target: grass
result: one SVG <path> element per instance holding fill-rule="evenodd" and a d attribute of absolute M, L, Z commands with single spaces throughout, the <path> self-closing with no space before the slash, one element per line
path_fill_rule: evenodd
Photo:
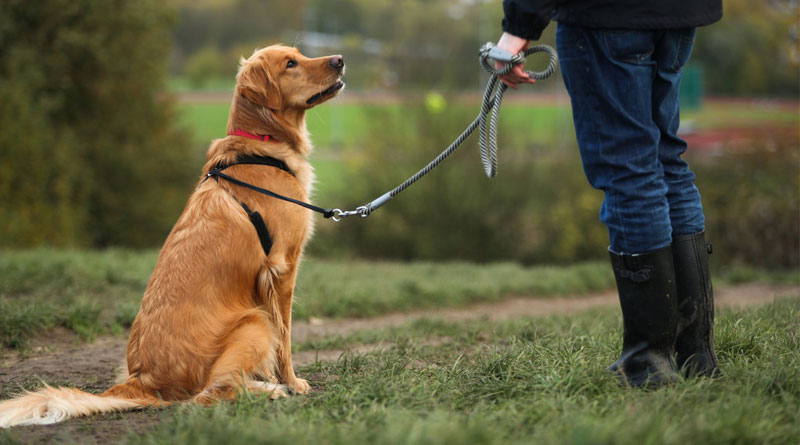
<path fill-rule="evenodd" d="M 543 297 L 586 294 L 613 288 L 613 277 L 606 263 L 582 263 L 565 266 L 538 266 L 526 267 L 513 263 L 476 264 L 459 262 L 417 262 L 407 263 L 354 260 L 323 260 L 310 258 L 303 263 L 296 287 L 294 317 L 301 320 L 316 317 L 344 318 L 369 317 L 399 311 L 415 311 L 496 301 L 511 297 Z M 67 327 L 87 341 L 101 333 L 119 333 L 132 324 L 157 257 L 157 250 L 138 251 L 121 249 L 86 251 L 36 249 L 17 251 L 2 251 L 0 258 L 0 347 L 23 348 L 31 337 L 57 326 Z M 716 284 L 754 282 L 800 284 L 800 271 L 761 271 L 745 267 L 736 267 L 719 277 Z"/>
<path fill-rule="evenodd" d="M 394 113 L 398 119 L 402 119 L 402 107 L 398 105 L 389 105 L 328 104 L 311 110 L 307 114 L 306 120 L 312 139 L 317 147 L 334 148 L 346 145 L 350 146 L 357 145 L 368 130 L 368 119 L 370 114 L 377 111 Z M 198 145 L 207 146 L 212 139 L 225 136 L 230 103 L 206 102 L 193 103 L 179 105 L 180 123 L 191 131 L 194 143 Z"/>
<path fill-rule="evenodd" d="M 682 114 L 682 118 L 694 121 L 699 128 L 712 129 L 712 128 L 751 127 L 767 126 L 768 127 L 798 125 L 800 121 L 800 116 L 795 109 L 788 106 L 781 107 L 771 103 L 767 100 L 760 104 L 746 101 L 738 102 L 710 102 L 698 110 L 693 110 Z"/>
<path fill-rule="evenodd" d="M 380 344 L 389 349 L 361 354 L 347 352 L 334 361 L 318 361 L 297 371 L 314 384 L 313 394 L 272 402 L 260 395 L 244 394 L 235 401 L 210 407 L 178 406 L 158 412 L 162 420 L 153 431 L 133 430 L 129 443 L 271 443 L 504 444 L 527 443 L 791 443 L 800 433 L 800 299 L 779 299 L 769 305 L 741 310 L 725 309 L 718 311 L 715 338 L 724 376 L 716 380 L 691 379 L 651 392 L 620 387 L 603 369 L 616 358 L 622 344 L 618 308 L 602 308 L 576 314 L 494 321 L 486 319 L 458 322 L 427 317 L 388 329 L 374 328 L 295 344 L 295 350 L 347 349 Z M 592 292 L 612 286 L 606 264 L 590 263 L 564 267 L 523 267 L 513 264 L 334 262 L 308 259 L 301 270 L 296 313 L 301 318 L 312 315 L 342 317 L 377 315 L 386 312 L 462 305 L 478 301 L 496 301 L 511 295 L 555 295 Z M 0 334 L 5 345 L 22 347 L 30 335 L 60 324 L 87 337 L 130 324 L 156 258 L 156 251 L 115 250 L 87 252 L 45 250 L 3 251 L 0 258 Z M 762 272 L 738 268 L 717 278 L 716 285 L 745 280 L 800 284 L 800 272 Z M 76 439 L 105 424 L 91 421 L 60 433 Z M 18 431 L 0 431 L 0 443 L 23 440 Z"/>
<path fill-rule="evenodd" d="M 376 113 L 388 113 L 395 125 L 408 127 L 412 131 L 406 109 L 415 105 L 415 101 L 408 104 L 390 103 L 381 105 L 350 103 L 338 103 L 334 101 L 309 111 L 307 115 L 307 125 L 317 148 L 324 150 L 346 147 L 358 148 L 372 129 L 370 121 Z M 509 136 L 508 146 L 525 147 L 535 143 L 550 146 L 565 138 L 570 147 L 574 145 L 574 133 L 569 103 L 567 99 L 550 104 L 544 103 L 521 104 L 512 102 L 504 105 L 500 117 L 500 130 Z M 761 126 L 765 124 L 778 125 L 797 125 L 800 121 L 797 113 L 785 107 L 755 106 L 749 101 L 736 102 L 709 102 L 702 108 L 685 112 L 683 118 L 692 121 L 695 126 L 702 128 Z M 195 143 L 206 147 L 211 139 L 224 136 L 230 103 L 226 102 L 183 103 L 179 108 L 182 124 L 192 132 Z M 479 112 L 479 103 L 450 105 L 447 110 Z M 433 153 L 438 152 L 437 147 L 430 147 Z"/>
<path fill-rule="evenodd" d="M 15 348 L 24 347 L 30 337 L 56 326 L 62 326 L 70 329 L 89 341 L 101 332 L 120 332 L 131 324 L 137 312 L 143 291 L 156 260 L 157 251 L 140 252 L 115 249 L 103 251 L 40 250 L 6 251 L 0 255 L 0 345 Z"/>
<path fill-rule="evenodd" d="M 462 306 L 470 303 L 495 301 L 512 296 L 549 296 L 597 292 L 613 287 L 613 277 L 606 264 L 588 263 L 562 267 L 525 267 L 511 263 L 497 263 L 482 265 L 455 262 L 447 263 L 420 262 L 410 263 L 351 261 L 311 260 L 302 267 L 296 293 L 295 313 L 300 318 L 311 316 L 344 317 L 368 317 L 396 311 L 421 310 L 442 307 Z"/>
<path fill-rule="evenodd" d="M 446 323 L 433 320 L 407 330 L 390 350 L 363 354 L 346 354 L 332 362 L 319 362 L 298 371 L 301 376 L 310 377 L 317 390 L 311 395 L 271 402 L 261 395 L 243 395 L 234 403 L 223 403 L 210 408 L 183 406 L 165 413 L 162 423 L 151 433 L 130 435 L 129 443 L 293 443 L 351 444 L 356 443 L 414 444 L 484 443 L 489 444 L 540 443 L 793 443 L 800 433 L 800 357 L 797 353 L 800 312 L 799 300 L 783 300 L 757 308 L 719 311 L 716 336 L 717 348 L 724 376 L 716 380 L 688 379 L 669 388 L 647 391 L 621 387 L 603 369 L 616 358 L 621 345 L 617 311 L 608 308 L 574 315 L 495 322 Z M 429 338 L 446 335 L 446 341 L 429 346 Z"/>
<path fill-rule="evenodd" d="M 306 118 L 308 129 L 317 151 L 313 158 L 331 156 L 331 152 L 346 147 L 356 150 L 365 143 L 368 135 L 375 127 L 369 121 L 377 114 L 385 114 L 394 127 L 405 128 L 408 133 L 414 131 L 413 117 L 405 111 L 414 104 L 405 105 L 396 103 L 382 105 L 333 102 L 310 110 Z M 571 115 L 568 104 L 542 104 L 530 105 L 508 104 L 503 107 L 501 115 L 502 130 L 508 135 L 509 146 L 526 147 L 532 144 L 551 145 L 566 134 L 573 140 Z M 194 145 L 206 147 L 212 139 L 224 137 L 230 103 L 200 102 L 183 104 L 179 108 L 180 123 L 192 133 Z M 479 104 L 470 105 L 450 105 L 454 112 L 464 112 L 468 117 L 473 110 L 475 117 L 479 110 Z M 430 147 L 431 153 L 437 154 L 446 147 Z M 471 122 L 464 121 L 465 127 Z"/>
<path fill-rule="evenodd" d="M 526 268 L 515 264 L 421 263 L 406 264 L 359 261 L 337 261 L 308 259 L 303 265 L 298 281 L 294 311 L 296 320 L 311 317 L 365 317 L 397 311 L 457 306 L 479 301 L 495 301 L 509 296 L 581 294 L 605 289 L 613 284 L 606 266 L 594 263 L 580 264 L 563 268 L 541 267 Z M 156 250 L 140 251 L 114 249 L 103 251 L 38 250 L 4 251 L 0 257 L 0 345 L 13 348 L 23 348 L 30 337 L 62 325 L 89 341 L 101 332 L 121 332 L 132 324 L 157 257 Z"/>

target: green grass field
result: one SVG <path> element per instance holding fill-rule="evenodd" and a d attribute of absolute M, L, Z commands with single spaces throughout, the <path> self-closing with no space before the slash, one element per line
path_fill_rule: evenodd
<path fill-rule="evenodd" d="M 327 152 L 345 147 L 356 148 L 363 143 L 368 133 L 375 130 L 370 121 L 377 113 L 388 117 L 380 122 L 390 121 L 393 132 L 398 128 L 406 132 L 414 132 L 413 123 L 405 112 L 409 107 L 422 106 L 413 102 L 405 104 L 391 103 L 382 105 L 332 102 L 310 110 L 307 115 L 307 125 L 318 154 L 325 156 Z M 509 103 L 504 105 L 501 114 L 502 130 L 509 138 L 510 146 L 525 146 L 535 142 L 552 145 L 561 138 L 573 139 L 571 114 L 568 103 L 546 104 L 532 104 Z M 180 123 L 191 132 L 195 145 L 205 146 L 214 138 L 224 137 L 229 109 L 229 103 L 200 102 L 179 105 Z M 465 114 L 464 128 L 476 116 L 480 108 L 480 103 L 469 105 L 449 105 L 448 111 Z M 430 147 L 432 153 L 437 153 L 446 147 Z"/>
<path fill-rule="evenodd" d="M 340 148 L 344 146 L 357 147 L 371 129 L 370 120 L 377 113 L 388 113 L 394 125 L 413 131 L 412 124 L 404 112 L 408 107 L 422 106 L 422 101 L 418 104 L 413 101 L 405 104 L 389 103 L 382 105 L 350 103 L 339 103 L 335 101 L 310 110 L 307 115 L 307 124 L 315 146 L 321 150 Z M 511 102 L 504 104 L 500 114 L 501 130 L 512 136 L 510 146 L 524 145 L 531 140 L 546 143 L 553 143 L 562 138 L 574 140 L 569 102 L 566 98 L 550 104 L 539 102 L 527 104 Z M 711 128 L 736 126 L 785 125 L 797 125 L 800 121 L 800 116 L 794 111 L 786 107 L 765 105 L 758 107 L 746 101 L 736 102 L 710 102 L 702 108 L 681 113 L 684 120 L 691 120 L 698 128 Z M 194 143 L 207 146 L 211 139 L 224 136 L 229 108 L 228 102 L 200 102 L 180 104 L 179 109 L 180 122 L 192 133 Z M 474 117 L 479 111 L 480 103 L 449 105 L 445 112 L 462 112 Z M 470 121 L 464 121 L 465 128 Z"/>
<path fill-rule="evenodd" d="M 332 362 L 319 362 L 298 371 L 313 381 L 316 390 L 311 395 L 270 402 L 265 396 L 244 395 L 235 402 L 209 408 L 186 406 L 163 412 L 161 424 L 151 434 L 130 434 L 129 443 L 170 444 L 178 443 L 205 444 L 221 443 L 426 444 L 604 443 L 627 444 L 742 443 L 793 444 L 800 433 L 800 357 L 797 353 L 800 306 L 798 300 L 787 300 L 752 309 L 720 311 L 717 324 L 717 348 L 724 376 L 716 380 L 692 379 L 653 392 L 621 387 L 603 369 L 616 358 L 620 347 L 618 319 L 615 309 L 596 310 L 574 316 L 555 316 L 499 322 L 449 323 L 431 320 L 401 329 L 394 339 L 397 345 L 388 350 L 364 354 L 346 354 Z"/>
<path fill-rule="evenodd" d="M 294 344 L 294 351 L 347 350 L 377 344 L 387 345 L 371 353 L 345 353 L 334 360 L 319 360 L 296 370 L 314 386 L 311 394 L 271 402 L 264 395 L 244 394 L 235 401 L 210 407 L 180 406 L 147 412 L 161 419 L 154 429 L 132 430 L 128 443 L 174 444 L 265 443 L 511 444 L 516 443 L 789 443 L 800 434 L 800 321 L 800 299 L 778 299 L 774 303 L 742 310 L 723 309 L 718 312 L 715 336 L 724 377 L 714 380 L 687 380 L 670 387 L 649 392 L 621 387 L 603 369 L 616 358 L 621 345 L 619 313 L 617 308 L 599 308 L 576 314 L 460 322 L 427 316 L 392 327 L 374 327 L 344 334 L 310 339 Z M 522 267 L 516 264 L 402 263 L 356 261 L 321 261 L 310 257 L 302 267 L 297 292 L 296 317 L 367 317 L 392 312 L 462 306 L 469 303 L 498 301 L 513 296 L 579 295 L 611 289 L 614 281 L 606 263 L 591 263 L 562 267 Z M 3 251 L 0 257 L 0 342 L 5 347 L 24 351 L 27 340 L 60 325 L 86 339 L 109 333 L 121 336 L 132 321 L 158 252 L 114 249 L 105 251 L 74 251 L 52 250 Z M 778 273 L 736 268 L 716 278 L 716 285 L 746 281 L 800 284 L 800 271 Z M 36 436 L 72 441 L 108 427 L 99 419 L 125 419 L 136 413 L 102 416 L 79 421 L 54 436 Z M 14 429 L 0 432 L 0 443 L 27 441 Z"/>
<path fill-rule="evenodd" d="M 302 264 L 295 295 L 294 318 L 303 320 L 313 317 L 369 317 L 393 312 L 463 306 L 472 303 L 499 301 L 511 297 L 546 297 L 595 293 L 614 288 L 613 277 L 607 264 L 600 262 L 557 267 L 540 266 L 526 267 L 512 263 L 475 264 L 456 262 L 421 262 L 407 263 L 354 260 L 325 260 L 309 258 Z M 31 337 L 58 326 L 68 328 L 89 341 L 102 333 L 120 333 L 132 323 L 157 257 L 157 250 L 138 251 L 121 249 L 100 251 L 38 250 L 3 251 L 0 257 L 0 346 L 22 349 Z M 768 272 L 739 267 L 728 270 L 718 278 L 720 283 L 758 282 L 800 284 L 800 271 Z"/>
<path fill-rule="evenodd" d="M 333 103 L 318 107 L 309 111 L 306 118 L 308 128 L 316 147 L 323 150 L 339 147 L 346 145 L 350 146 L 357 145 L 368 131 L 368 117 L 377 111 L 391 113 L 398 121 L 398 125 L 403 125 L 402 111 L 403 107 L 399 105 L 375 105 L 337 104 Z M 179 107 L 180 123 L 191 131 L 195 144 L 202 145 L 207 145 L 212 139 L 224 137 L 225 133 L 230 103 L 201 102 L 199 103 L 183 104 Z"/>
<path fill-rule="evenodd" d="M 524 267 L 510 263 L 479 265 L 464 263 L 416 263 L 406 264 L 386 262 L 317 260 L 312 258 L 303 263 L 297 285 L 294 309 L 295 318 L 324 317 L 369 317 L 389 312 L 458 306 L 481 301 L 495 301 L 512 296 L 550 296 L 596 292 L 613 287 L 613 278 L 605 264 L 589 263 L 565 267 Z M 141 251 L 114 249 L 103 251 L 73 251 L 53 250 L 7 251 L 0 255 L 0 345 L 15 348 L 23 347 L 31 336 L 57 326 L 68 328 L 87 340 L 101 333 L 119 333 L 133 321 L 157 257 L 157 250 Z"/>

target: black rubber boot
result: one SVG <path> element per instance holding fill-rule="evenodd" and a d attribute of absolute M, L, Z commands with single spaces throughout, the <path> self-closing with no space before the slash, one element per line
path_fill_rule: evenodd
<path fill-rule="evenodd" d="M 714 321 L 714 304 L 709 265 L 709 253 L 711 253 L 711 245 L 706 245 L 704 231 L 694 234 L 673 236 L 673 253 L 678 294 L 679 328 L 675 347 L 677 356 L 676 364 L 685 376 L 720 376 L 718 361 L 714 349 L 713 329 Z"/>
<path fill-rule="evenodd" d="M 617 285 L 623 317 L 623 350 L 618 360 L 607 369 L 618 374 L 623 383 L 636 387 L 656 387 L 678 380 L 673 359 L 678 320 L 677 297 L 672 248 L 669 246 L 656 251 L 639 255 L 620 255 L 610 252 L 611 260 Z"/>

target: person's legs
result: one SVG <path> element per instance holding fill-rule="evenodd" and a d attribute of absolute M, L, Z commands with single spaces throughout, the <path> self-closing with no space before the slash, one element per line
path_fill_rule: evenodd
<path fill-rule="evenodd" d="M 606 193 L 600 216 L 609 229 L 611 261 L 618 288 L 623 317 L 623 348 L 621 356 L 609 369 L 620 374 L 627 385 L 638 386 L 664 384 L 676 378 L 673 360 L 677 321 L 677 308 L 674 265 L 672 253 L 672 227 L 667 195 L 669 190 L 659 155 L 661 131 L 653 120 L 653 83 L 658 71 L 658 62 L 653 58 L 659 33 L 654 31 L 603 31 L 558 24 L 557 43 L 563 77 L 571 98 L 575 128 L 585 172 L 590 183 Z"/>
<path fill-rule="evenodd" d="M 622 254 L 639 254 L 655 251 L 670 245 L 672 232 L 667 195 L 668 189 L 658 151 L 661 132 L 653 122 L 652 111 L 652 84 L 657 72 L 657 64 L 650 58 L 655 48 L 655 31 L 603 31 L 558 24 L 557 42 L 562 74 L 571 98 L 576 133 L 586 176 L 592 186 L 606 192 L 599 219 L 608 226 L 611 251 Z"/>
<path fill-rule="evenodd" d="M 694 28 L 661 32 L 654 49 L 653 58 L 657 64 L 652 89 L 652 114 L 654 123 L 660 132 L 658 151 L 658 158 L 663 167 L 664 179 L 667 186 L 667 198 L 673 235 L 682 235 L 703 232 L 705 220 L 698 190 L 694 184 L 695 176 L 685 161 L 681 157 L 687 148 L 686 142 L 677 136 L 680 122 L 679 113 L 679 94 L 682 68 L 691 55 L 695 33 Z"/>
<path fill-rule="evenodd" d="M 694 183 L 695 176 L 681 157 L 688 145 L 677 136 L 679 125 L 679 103 L 678 96 L 682 67 L 690 57 L 695 34 L 695 29 L 665 31 L 657 43 L 654 57 L 657 61 L 657 73 L 653 86 L 653 111 L 654 121 L 661 131 L 659 154 L 668 188 L 667 196 L 673 233 L 673 251 L 678 295 L 679 319 L 679 330 L 675 345 L 677 365 L 688 375 L 719 375 L 719 368 L 713 341 L 714 306 L 709 264 L 710 246 L 706 245 L 704 233 L 704 216 L 699 193 Z"/>

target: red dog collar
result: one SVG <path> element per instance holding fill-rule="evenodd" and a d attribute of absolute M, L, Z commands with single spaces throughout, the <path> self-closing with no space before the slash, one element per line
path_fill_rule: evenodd
<path fill-rule="evenodd" d="M 256 135 L 240 129 L 237 129 L 232 132 L 228 133 L 229 136 L 232 135 L 244 137 L 256 140 L 265 141 L 278 141 L 273 136 L 269 135 Z"/>

